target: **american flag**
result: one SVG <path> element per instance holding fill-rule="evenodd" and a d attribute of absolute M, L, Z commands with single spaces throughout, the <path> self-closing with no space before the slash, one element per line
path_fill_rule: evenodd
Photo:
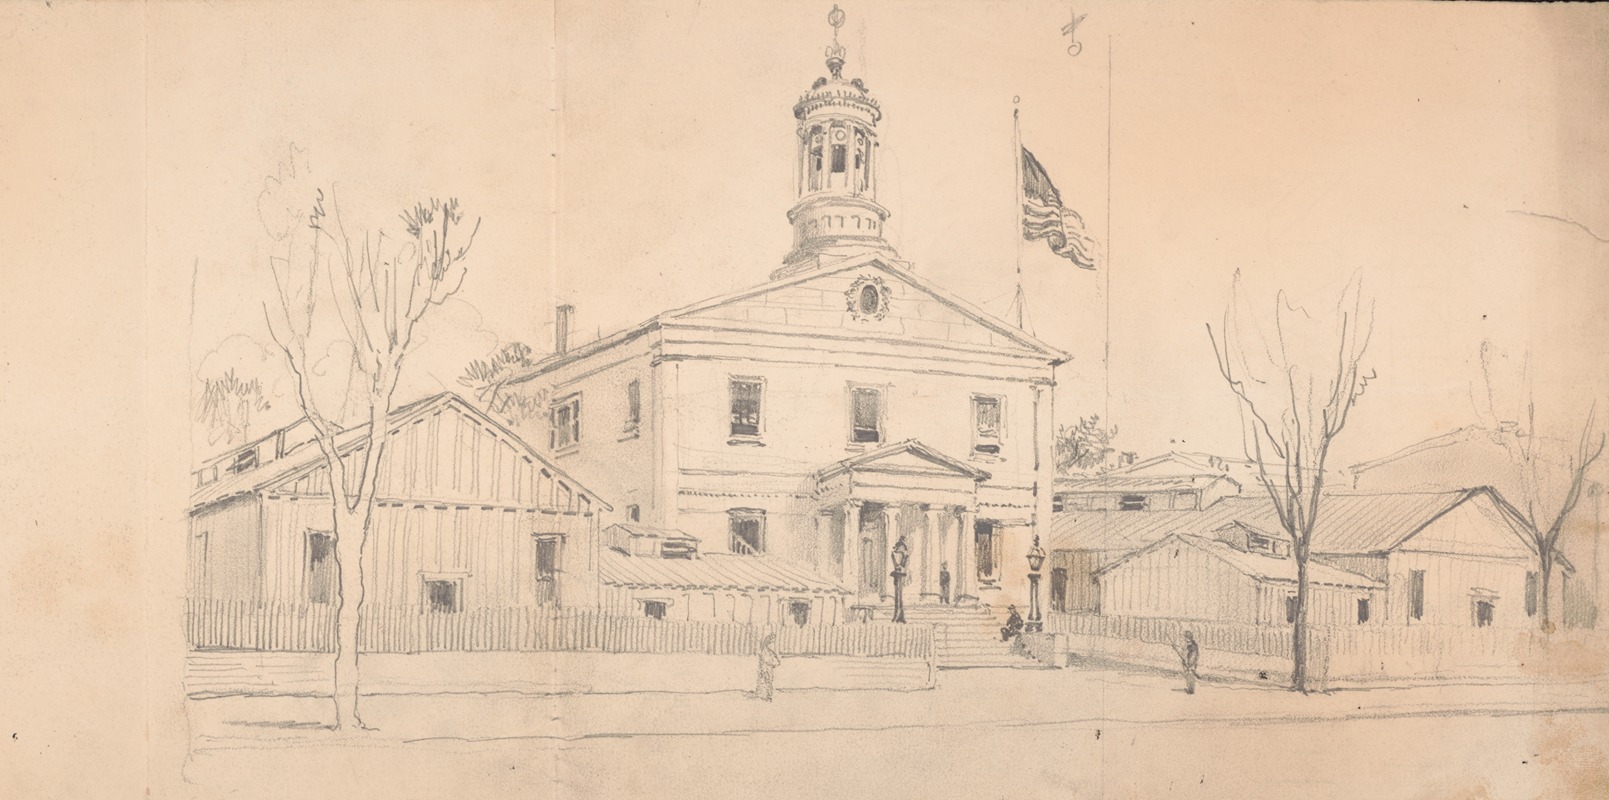
<path fill-rule="evenodd" d="M 1022 167 L 1023 237 L 1029 241 L 1044 239 L 1054 254 L 1067 258 L 1080 268 L 1091 270 L 1096 268 L 1097 244 L 1086 230 L 1082 218 L 1076 211 L 1064 207 L 1059 193 L 1043 167 L 1031 152 L 1024 147 L 1021 151 Z"/>

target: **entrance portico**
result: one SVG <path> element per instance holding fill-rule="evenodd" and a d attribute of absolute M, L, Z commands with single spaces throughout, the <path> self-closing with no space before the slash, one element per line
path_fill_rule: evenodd
<path fill-rule="evenodd" d="M 945 598 L 940 573 L 949 567 L 948 602 L 969 605 L 977 601 L 974 531 L 977 525 L 978 485 L 989 478 L 989 473 L 937 451 L 914 439 L 861 453 L 827 467 L 816 474 L 818 571 L 835 578 L 855 594 L 854 605 L 869 606 L 892 602 L 891 551 L 902 536 L 911 552 L 906 603 L 936 604 Z"/>

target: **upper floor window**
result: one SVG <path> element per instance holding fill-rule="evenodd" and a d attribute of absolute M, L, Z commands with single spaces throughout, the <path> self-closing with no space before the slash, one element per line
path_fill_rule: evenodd
<path fill-rule="evenodd" d="M 734 509 L 729 512 L 730 552 L 743 555 L 759 555 L 765 553 L 765 511 L 758 509 Z"/>
<path fill-rule="evenodd" d="M 258 455 L 257 450 L 255 447 L 238 453 L 232 461 L 228 471 L 232 473 L 238 473 L 253 469 L 258 465 Z"/>
<path fill-rule="evenodd" d="M 1002 422 L 1001 398 L 992 396 L 974 396 L 972 400 L 974 424 L 974 453 L 982 455 L 997 455 L 1001 452 Z"/>
<path fill-rule="evenodd" d="M 1122 495 L 1119 502 L 1119 510 L 1124 511 L 1145 511 L 1148 507 L 1148 499 L 1146 495 L 1132 494 Z"/>
<path fill-rule="evenodd" d="M 730 404 L 730 435 L 734 437 L 745 437 L 752 438 L 760 436 L 762 428 L 763 381 L 758 378 L 734 377 L 729 382 Z"/>
<path fill-rule="evenodd" d="M 636 504 L 630 504 L 625 507 L 625 516 L 629 522 L 640 522 L 640 506 Z"/>
<path fill-rule="evenodd" d="M 640 382 L 634 379 L 627 384 L 626 391 L 626 416 L 624 429 L 628 432 L 635 431 L 639 428 L 641 419 L 641 403 Z"/>
<path fill-rule="evenodd" d="M 832 145 L 831 156 L 832 161 L 830 170 L 834 173 L 842 173 L 846 172 L 846 158 L 847 154 L 845 145 L 839 144 Z"/>
<path fill-rule="evenodd" d="M 852 387 L 850 401 L 851 409 L 851 422 L 850 441 L 856 443 L 879 443 L 883 441 L 883 394 L 881 389 L 874 387 Z"/>
<path fill-rule="evenodd" d="M 577 394 L 561 399 L 550 408 L 550 449 L 561 450 L 579 444 L 581 432 L 580 422 L 581 396 Z"/>
<path fill-rule="evenodd" d="M 1525 578 L 1525 609 L 1527 616 L 1534 616 L 1538 610 L 1538 572 L 1527 572 Z"/>

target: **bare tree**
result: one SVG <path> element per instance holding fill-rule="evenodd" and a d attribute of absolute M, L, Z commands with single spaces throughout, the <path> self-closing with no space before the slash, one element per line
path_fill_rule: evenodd
<path fill-rule="evenodd" d="M 1596 422 L 1596 401 L 1590 405 L 1573 441 L 1541 434 L 1529 374 L 1529 358 L 1524 359 L 1516 385 L 1523 394 L 1519 420 L 1501 419 L 1498 409 L 1503 388 L 1494 374 L 1496 358 L 1507 358 L 1494 352 L 1490 340 L 1480 347 L 1480 358 L 1485 385 L 1484 410 L 1495 419 L 1498 436 L 1517 473 L 1517 512 L 1537 555 L 1539 628 L 1549 634 L 1555 630 L 1552 614 L 1552 584 L 1559 557 L 1558 542 L 1568 520 L 1582 497 L 1589 469 L 1602 457 L 1609 437 Z"/>
<path fill-rule="evenodd" d="M 291 162 L 267 181 L 259 206 L 272 240 L 271 266 L 277 291 L 277 303 L 263 303 L 268 327 L 293 374 L 297 401 L 317 436 L 329 478 L 338 590 L 336 602 L 337 636 L 333 684 L 337 727 L 363 726 L 358 706 L 358 662 L 359 620 L 365 592 L 363 561 L 389 427 L 392 399 L 417 324 L 429 311 L 459 291 L 466 273 L 463 263 L 480 225 L 478 219 L 465 236 L 462 230 L 463 216 L 456 200 L 419 202 L 401 214 L 405 236 L 392 240 L 381 230 L 361 233 L 355 242 L 343 222 L 333 185 L 300 196 L 294 185 L 307 169 L 293 148 Z M 353 345 L 355 373 L 350 379 L 360 381 L 363 420 L 344 432 L 325 414 L 311 382 L 313 362 L 324 350 L 310 347 L 321 304 L 328 301 L 340 323 L 336 329 Z M 286 201 L 279 209 L 265 209 L 263 204 L 275 198 Z M 319 285 L 321 271 L 329 284 L 329 295 Z"/>
<path fill-rule="evenodd" d="M 1099 415 L 1092 415 L 1088 417 L 1082 417 L 1076 426 L 1061 426 L 1056 434 L 1055 445 L 1056 468 L 1059 473 L 1066 474 L 1099 469 L 1105 465 L 1108 458 L 1115 450 L 1111 444 L 1118 431 L 1116 426 L 1104 426 Z"/>
<path fill-rule="evenodd" d="M 1308 692 L 1308 564 L 1313 531 L 1321 513 L 1326 462 L 1332 442 L 1345 427 L 1351 410 L 1373 376 L 1360 368 L 1372 330 L 1373 304 L 1363 302 L 1357 275 L 1344 288 L 1334 314 L 1316 319 L 1302 308 L 1290 305 L 1283 291 L 1276 294 L 1271 332 L 1247 315 L 1247 300 L 1238 270 L 1219 336 L 1207 325 L 1220 372 L 1238 399 L 1243 418 L 1246 453 L 1258 465 L 1259 477 L 1291 542 L 1297 569 L 1297 590 L 1294 608 L 1292 689 Z"/>

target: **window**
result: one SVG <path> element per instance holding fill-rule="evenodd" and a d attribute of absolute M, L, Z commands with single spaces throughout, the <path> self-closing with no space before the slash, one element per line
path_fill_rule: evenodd
<path fill-rule="evenodd" d="M 645 600 L 643 604 L 644 617 L 659 620 L 665 619 L 667 611 L 668 605 L 667 601 Z"/>
<path fill-rule="evenodd" d="M 1370 617 L 1370 600 L 1366 598 L 1361 598 L 1357 600 L 1357 623 L 1362 624 L 1369 622 Z"/>
<path fill-rule="evenodd" d="M 982 455 L 998 455 L 1001 450 L 1001 438 L 1002 416 L 1001 401 L 1000 397 L 984 396 L 972 397 L 974 424 L 974 453 Z"/>
<path fill-rule="evenodd" d="M 550 408 L 550 450 L 562 450 L 577 445 L 580 438 L 580 394 L 563 398 Z"/>
<path fill-rule="evenodd" d="M 624 430 L 629 433 L 639 429 L 641 418 L 641 404 L 640 381 L 632 380 L 626 386 L 626 398 L 627 410 Z"/>
<path fill-rule="evenodd" d="M 1056 494 L 1052 498 L 1052 509 L 1053 513 L 1062 513 L 1065 509 L 1064 495 Z"/>
<path fill-rule="evenodd" d="M 558 574 L 561 570 L 562 556 L 562 538 L 556 535 L 538 535 L 535 540 L 535 559 L 536 601 L 538 605 L 548 605 L 557 603 L 558 595 Z"/>
<path fill-rule="evenodd" d="M 227 470 L 232 473 L 240 473 L 255 468 L 258 464 L 258 456 L 256 448 L 245 450 L 237 454 Z"/>
<path fill-rule="evenodd" d="M 431 613 L 457 613 L 460 609 L 461 594 L 460 590 L 461 586 L 459 581 L 450 579 L 426 579 L 425 584 L 427 608 Z"/>
<path fill-rule="evenodd" d="M 882 421 L 882 393 L 880 389 L 871 387 L 854 387 L 851 392 L 851 443 L 878 443 L 883 440 Z"/>
<path fill-rule="evenodd" d="M 333 535 L 327 532 L 311 532 L 307 533 L 307 575 L 306 588 L 308 602 L 318 604 L 330 603 L 335 593 L 335 555 L 333 551 Z"/>
<path fill-rule="evenodd" d="M 757 438 L 761 433 L 763 382 L 757 378 L 742 378 L 734 377 L 729 382 L 730 406 L 730 435 L 734 437 Z"/>
<path fill-rule="evenodd" d="M 1534 572 L 1527 572 L 1525 579 L 1525 608 L 1527 616 L 1533 616 L 1537 613 L 1538 607 L 1538 573 Z"/>
<path fill-rule="evenodd" d="M 640 522 L 640 507 L 636 504 L 628 504 L 625 510 L 626 517 L 629 522 Z"/>
<path fill-rule="evenodd" d="M 1144 495 L 1131 495 L 1122 495 L 1119 504 L 1119 510 L 1124 511 L 1143 511 L 1147 509 L 1148 505 L 1148 498 Z"/>
<path fill-rule="evenodd" d="M 857 302 L 860 313 L 865 316 L 877 315 L 881 301 L 880 291 L 874 283 L 866 283 L 859 290 Z"/>
<path fill-rule="evenodd" d="M 800 626 L 805 626 L 809 622 L 811 606 L 809 601 L 797 600 L 789 601 L 788 608 L 789 614 L 794 623 Z"/>
<path fill-rule="evenodd" d="M 756 509 L 734 509 L 729 512 L 730 551 L 737 554 L 748 555 L 759 555 L 764 553 L 765 511 Z"/>
<path fill-rule="evenodd" d="M 1474 624 L 1478 627 L 1488 627 L 1492 625 L 1494 616 L 1494 609 L 1495 603 L 1493 599 L 1481 599 L 1477 598 L 1474 602 Z"/>
<path fill-rule="evenodd" d="M 834 173 L 842 173 L 846 172 L 846 146 L 841 144 L 832 145 L 831 154 L 832 162 L 831 171 Z"/>
<path fill-rule="evenodd" d="M 1294 595 L 1288 595 L 1285 602 L 1286 610 L 1286 622 L 1289 624 L 1294 624 L 1298 614 L 1298 598 Z"/>
<path fill-rule="evenodd" d="M 1256 552 L 1276 556 L 1283 556 L 1287 551 L 1279 539 L 1255 533 L 1247 532 L 1246 546 L 1247 552 Z"/>
<path fill-rule="evenodd" d="M 1000 539 L 992 522 L 979 521 L 975 525 L 975 554 L 978 580 L 995 580 L 999 562 Z"/>
<path fill-rule="evenodd" d="M 1421 570 L 1412 570 L 1410 574 L 1409 589 L 1409 612 L 1412 619 L 1419 620 L 1423 618 L 1425 606 L 1425 572 Z"/>
<path fill-rule="evenodd" d="M 553 535 L 537 536 L 536 543 L 536 572 L 539 579 L 553 579 L 560 570 L 561 560 L 561 537 Z"/>
<path fill-rule="evenodd" d="M 1050 607 L 1053 612 L 1065 612 L 1067 608 L 1066 597 L 1067 593 L 1068 573 L 1066 569 L 1058 567 L 1050 570 L 1050 584 L 1049 597 Z"/>

